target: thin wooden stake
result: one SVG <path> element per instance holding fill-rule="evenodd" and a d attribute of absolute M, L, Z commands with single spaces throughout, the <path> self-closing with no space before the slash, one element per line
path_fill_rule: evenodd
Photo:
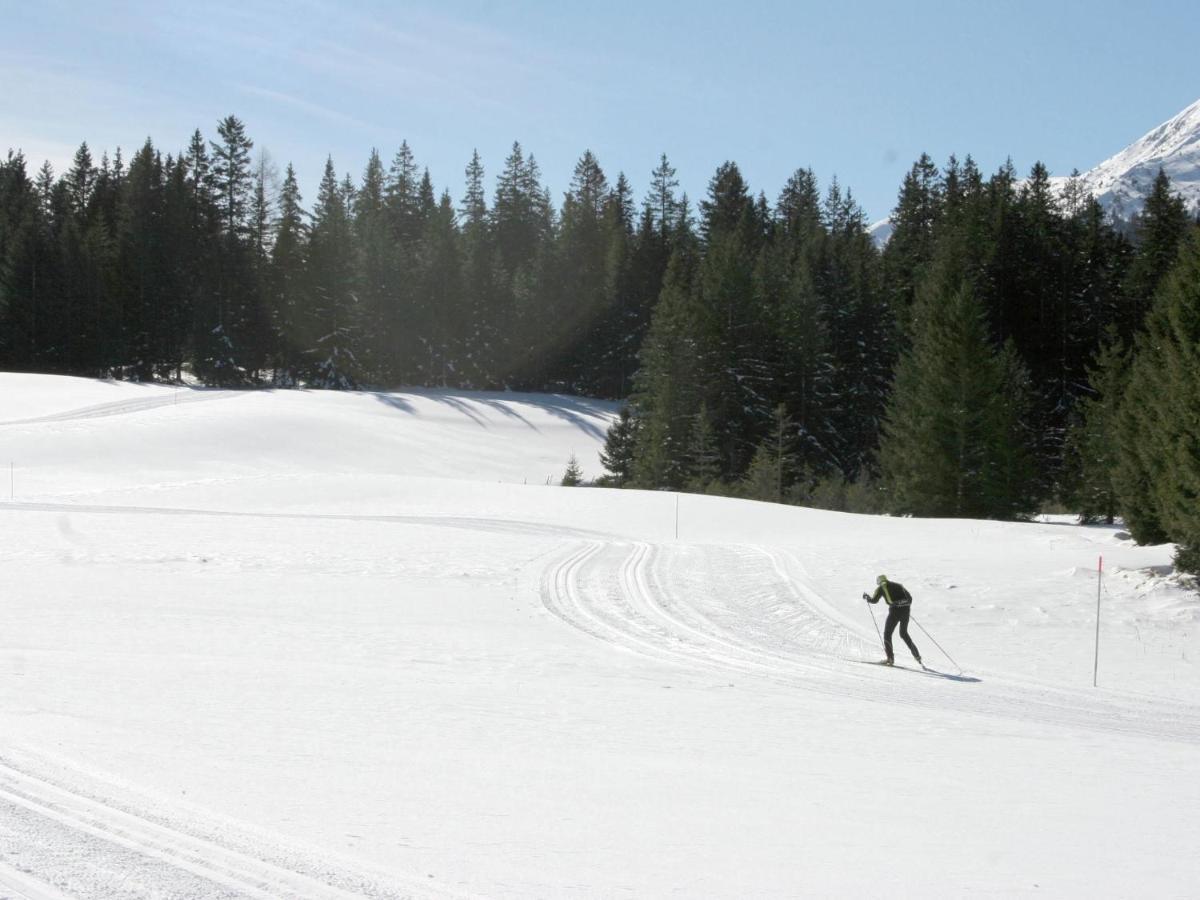
<path fill-rule="evenodd" d="M 1098 687 L 1098 654 L 1100 630 L 1101 596 L 1103 564 L 1103 558 L 1101 554 L 1098 564 L 1097 599 L 1096 625 L 1095 640 L 1094 663 L 1094 671 L 1093 686 Z"/>

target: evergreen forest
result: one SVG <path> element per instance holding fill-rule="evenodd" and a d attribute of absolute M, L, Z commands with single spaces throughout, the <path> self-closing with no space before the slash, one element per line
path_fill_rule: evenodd
<path fill-rule="evenodd" d="M 516 143 L 490 186 L 478 153 L 467 162 L 462 196 L 438 191 L 405 142 L 388 161 L 372 150 L 357 179 L 327 163 L 315 197 L 307 204 L 292 166 L 278 174 L 233 115 L 208 140 L 197 130 L 185 150 L 165 154 L 148 140 L 128 160 L 79 148 L 67 172 L 30 168 L 17 150 L 0 159 L 0 369 L 134 380 L 189 381 L 220 387 L 383 389 L 411 386 L 571 393 L 625 401 L 602 454 L 609 486 L 717 493 L 860 512 L 1021 519 L 1053 506 L 1109 523 L 1120 517 L 1139 542 L 1174 541 L 1182 568 L 1200 572 L 1200 226 L 1161 172 L 1138 218 L 1113 222 L 1074 177 L 1058 188 L 1040 163 L 1022 175 L 1009 163 L 987 175 L 970 159 L 917 159 L 899 187 L 889 242 L 877 249 L 851 190 L 801 167 L 772 195 L 751 188 L 733 161 L 719 166 L 698 202 L 684 195 L 667 156 L 660 157 L 640 200 L 623 174 L 610 178 L 590 151 L 580 156 L 567 192 L 555 202 L 532 155 Z M 565 483 L 581 481 L 573 459 Z"/>

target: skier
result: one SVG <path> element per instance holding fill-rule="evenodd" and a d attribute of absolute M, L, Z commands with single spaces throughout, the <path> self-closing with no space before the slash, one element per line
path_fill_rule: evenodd
<path fill-rule="evenodd" d="M 910 618 L 912 598 L 910 593 L 898 582 L 888 580 L 886 576 L 881 574 L 877 579 L 877 587 L 873 595 L 863 594 L 863 599 L 872 604 L 877 603 L 882 596 L 889 608 L 884 631 L 884 645 L 887 657 L 882 663 L 890 666 L 894 664 L 892 636 L 894 630 L 899 624 L 900 635 L 907 645 L 917 663 L 923 667 L 920 654 L 908 633 L 908 623 Z"/>

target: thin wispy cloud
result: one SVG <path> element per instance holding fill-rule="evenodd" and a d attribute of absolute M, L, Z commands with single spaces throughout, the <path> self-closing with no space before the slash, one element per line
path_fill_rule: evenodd
<path fill-rule="evenodd" d="M 259 86 L 242 84 L 235 87 L 241 92 L 274 103 L 284 105 L 309 115 L 318 117 L 325 120 L 369 131 L 371 126 L 366 122 L 356 117 L 283 92 Z"/>

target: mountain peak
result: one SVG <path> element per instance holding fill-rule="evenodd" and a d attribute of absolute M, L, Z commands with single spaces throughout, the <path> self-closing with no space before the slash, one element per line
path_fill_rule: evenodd
<path fill-rule="evenodd" d="M 1085 186 L 1110 213 L 1119 218 L 1128 218 L 1140 211 L 1160 167 L 1171 180 L 1173 190 L 1183 197 L 1190 209 L 1200 203 L 1200 99 L 1175 116 L 1155 128 L 1126 148 L 1080 176 Z"/>

